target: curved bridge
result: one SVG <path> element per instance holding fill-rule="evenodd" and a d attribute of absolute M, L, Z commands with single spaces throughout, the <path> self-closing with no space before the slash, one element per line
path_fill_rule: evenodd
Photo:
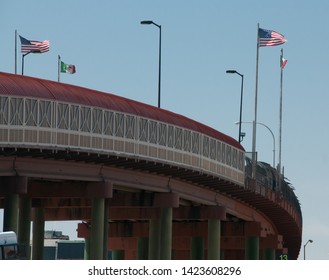
<path fill-rule="evenodd" d="M 78 226 L 78 235 L 89 240 L 91 249 L 89 258 L 100 259 L 111 249 L 113 258 L 118 252 L 126 258 L 175 259 L 185 258 L 232 259 L 276 258 L 280 254 L 296 260 L 301 244 L 302 218 L 298 201 L 291 187 L 283 181 L 281 190 L 276 189 L 277 174 L 265 164 L 260 164 L 256 182 L 248 177 L 248 164 L 243 147 L 232 138 L 211 128 L 180 115 L 121 97 L 75 86 L 34 78 L 4 73 L 0 73 L 0 202 L 4 210 L 4 230 L 16 230 L 22 249 L 29 241 L 29 223 L 33 219 L 33 259 L 42 258 L 44 220 L 78 220 L 85 221 Z"/>

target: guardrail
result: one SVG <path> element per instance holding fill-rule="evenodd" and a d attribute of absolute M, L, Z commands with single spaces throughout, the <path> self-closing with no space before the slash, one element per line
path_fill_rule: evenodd
<path fill-rule="evenodd" d="M 0 100 L 0 143 L 2 147 L 13 147 L 43 149 L 63 149 L 79 151 L 87 151 L 93 153 L 108 154 L 134 158 L 140 158 L 189 168 L 220 177 L 242 186 L 244 185 L 244 152 L 224 142 L 199 132 L 156 120 L 101 108 L 42 99 L 1 95 Z"/>
<path fill-rule="evenodd" d="M 268 164 L 263 162 L 258 162 L 256 176 L 256 180 L 252 179 L 252 173 L 251 162 L 249 158 L 246 158 L 246 164 L 245 173 L 246 177 L 245 182 L 245 188 L 250 190 L 256 193 L 273 201 L 275 204 L 280 205 L 287 209 L 294 218 L 300 227 L 302 226 L 302 215 L 300 203 L 296 195 L 295 194 L 294 189 L 289 182 L 285 180 L 283 175 L 278 173 L 278 171 Z M 279 180 L 281 181 L 279 184 Z"/>

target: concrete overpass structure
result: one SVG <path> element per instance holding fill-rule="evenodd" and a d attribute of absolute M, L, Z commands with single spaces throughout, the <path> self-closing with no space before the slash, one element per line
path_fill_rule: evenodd
<path fill-rule="evenodd" d="M 114 95 L 80 87 L 29 77 L 4 73 L 0 73 L 0 208 L 4 208 L 4 221 L 3 230 L 13 230 L 17 232 L 23 255 L 30 259 L 28 250 L 23 250 L 29 245 L 31 221 L 33 226 L 32 259 L 42 259 L 44 222 L 54 220 L 81 220 L 77 230 L 79 237 L 84 237 L 87 245 L 86 256 L 90 259 L 106 259 L 108 249 L 114 258 L 137 259 L 276 259 L 280 254 L 296 260 L 301 246 L 302 226 L 302 216 L 300 206 L 292 188 L 281 178 L 281 189 L 277 188 L 279 176 L 267 163 L 258 163 L 257 180 L 250 179 L 250 164 L 241 145 L 231 137 L 186 117 L 161 109 Z"/>

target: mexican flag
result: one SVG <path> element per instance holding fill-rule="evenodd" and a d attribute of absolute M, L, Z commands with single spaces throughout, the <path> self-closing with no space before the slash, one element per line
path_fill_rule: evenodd
<path fill-rule="evenodd" d="M 69 64 L 65 64 L 65 63 L 61 61 L 61 73 L 65 73 L 74 74 L 76 71 L 75 65 Z"/>
<path fill-rule="evenodd" d="M 283 70 L 287 62 L 287 59 L 286 59 L 281 56 L 281 58 L 280 65 Z"/>

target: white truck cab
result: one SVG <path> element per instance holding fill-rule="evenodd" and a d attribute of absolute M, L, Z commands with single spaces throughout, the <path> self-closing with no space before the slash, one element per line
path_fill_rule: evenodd
<path fill-rule="evenodd" d="M 6 232 L 0 232 L 0 260 L 6 260 L 13 259 L 17 259 L 18 254 L 18 250 L 17 237 L 15 232 L 13 231 L 8 231 Z"/>

